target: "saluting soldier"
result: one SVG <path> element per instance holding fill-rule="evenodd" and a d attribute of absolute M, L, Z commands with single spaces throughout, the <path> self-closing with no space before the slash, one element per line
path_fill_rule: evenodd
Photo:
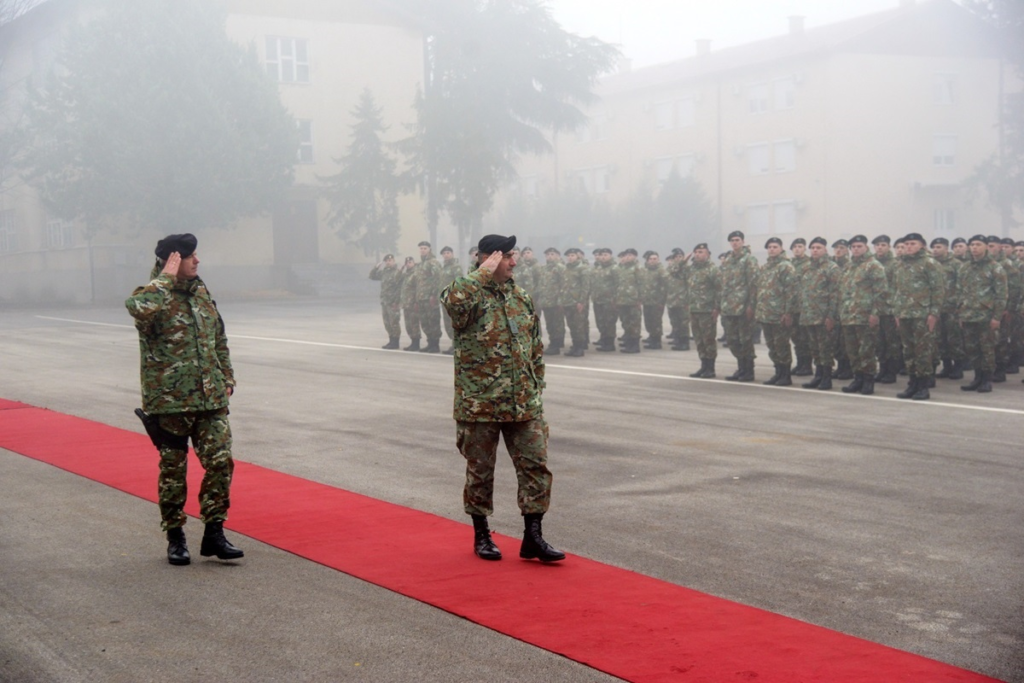
<path fill-rule="evenodd" d="M 417 284 L 415 273 L 417 266 L 412 256 L 406 258 L 402 268 L 399 273 L 401 280 L 401 299 L 403 316 L 405 320 L 406 331 L 411 341 L 410 346 L 404 347 L 405 351 L 420 351 L 421 329 L 418 308 L 416 288 Z"/>
<path fill-rule="evenodd" d="M 667 282 L 666 306 L 671 327 L 669 338 L 673 340 L 671 350 L 682 351 L 690 351 L 690 321 L 687 301 L 688 295 L 688 273 L 687 258 L 683 250 L 679 248 L 674 248 L 667 260 L 669 264 L 666 268 Z"/>
<path fill-rule="evenodd" d="M 648 333 L 648 337 L 644 344 L 647 349 L 662 349 L 662 344 L 664 311 L 667 299 L 667 275 L 660 261 L 660 255 L 655 251 L 647 251 L 644 256 L 645 260 L 644 267 L 640 269 L 641 299 L 644 325 Z"/>
<path fill-rule="evenodd" d="M 896 382 L 896 375 L 900 368 L 902 352 L 902 345 L 891 308 L 891 299 L 895 281 L 896 267 L 898 263 L 891 249 L 891 239 L 885 234 L 876 236 L 872 241 L 876 260 L 882 265 L 886 272 L 889 290 L 889 298 L 888 305 L 884 306 L 881 311 L 879 327 L 879 342 L 877 351 L 879 370 L 875 377 L 876 383 L 891 384 Z"/>
<path fill-rule="evenodd" d="M 442 287 L 445 287 L 453 282 L 463 274 L 462 268 L 451 247 L 446 246 L 441 249 L 442 265 L 441 279 Z M 446 333 L 450 341 L 452 341 L 452 346 L 444 352 L 447 355 L 454 355 L 454 332 L 450 317 L 446 310 L 442 310 Z"/>
<path fill-rule="evenodd" d="M 566 356 L 583 357 L 588 343 L 589 322 L 587 314 L 589 310 L 590 278 L 590 269 L 583 264 L 583 251 L 574 247 L 566 250 L 566 262 L 562 292 L 566 322 L 573 345 Z"/>
<path fill-rule="evenodd" d="M 756 284 L 758 268 L 758 262 L 744 242 L 744 234 L 740 231 L 733 231 L 728 237 L 731 249 L 722 267 L 722 292 L 721 309 L 722 321 L 728 347 L 737 360 L 738 370 L 725 379 L 733 381 L 753 381 L 755 353 L 753 339 L 754 316 L 756 300 Z"/>
<path fill-rule="evenodd" d="M 641 301 L 641 286 L 640 275 L 637 259 L 638 254 L 636 249 L 628 248 L 619 254 L 618 277 L 616 296 L 616 304 L 623 329 L 623 344 L 619 352 L 628 353 L 640 353 L 641 323 L 642 306 Z"/>
<path fill-rule="evenodd" d="M 591 299 L 593 303 L 595 321 L 599 334 L 596 350 L 602 352 L 613 352 L 617 349 L 615 342 L 618 316 L 616 302 L 619 272 L 611 248 L 602 247 L 594 250 L 595 261 L 591 275 Z"/>
<path fill-rule="evenodd" d="M 562 302 L 565 267 L 560 251 L 552 246 L 545 250 L 545 264 L 536 269 L 535 305 L 542 313 L 545 326 L 550 344 L 544 350 L 545 355 L 560 355 L 565 339 L 565 316 Z"/>
<path fill-rule="evenodd" d="M 799 297 L 803 294 L 799 284 L 802 279 L 803 273 L 810 261 L 810 257 L 806 253 L 806 240 L 802 238 L 797 238 L 792 241 L 790 249 L 792 253 L 790 261 L 795 271 L 797 285 L 797 311 L 794 315 L 791 331 L 793 345 L 797 363 L 791 372 L 792 376 L 808 376 L 813 374 L 811 346 L 807 329 L 800 324 L 800 306 Z"/>
<path fill-rule="evenodd" d="M 963 391 L 992 392 L 991 376 L 995 369 L 996 359 L 995 354 L 997 333 L 1003 321 L 1008 294 L 1008 289 L 1005 271 L 991 258 L 985 236 L 976 234 L 967 242 L 971 260 L 963 262 L 958 279 L 958 317 L 963 328 L 966 354 L 971 359 L 975 374 L 973 381 L 960 387 Z"/>
<path fill-rule="evenodd" d="M 420 317 L 420 323 L 428 344 L 419 352 L 434 353 L 440 353 L 439 343 L 441 335 L 441 319 L 439 302 L 438 298 L 442 287 L 442 267 L 431 250 L 431 244 L 427 241 L 421 241 L 418 245 L 421 257 L 421 261 L 415 270 L 417 306 Z"/>
<path fill-rule="evenodd" d="M 869 252 L 866 235 L 857 235 L 849 240 L 849 248 L 852 254 L 850 264 L 842 274 L 840 288 L 840 320 L 843 327 L 843 338 L 853 374 L 853 381 L 841 389 L 845 393 L 859 393 L 869 395 L 874 393 L 874 379 L 877 368 L 876 357 L 879 324 L 882 310 L 888 309 L 889 287 L 884 267 Z"/>
<path fill-rule="evenodd" d="M 755 318 L 762 326 L 769 352 L 775 371 L 774 375 L 763 383 L 767 385 L 788 386 L 793 385 L 790 375 L 792 360 L 790 342 L 791 328 L 798 304 L 798 291 L 795 270 L 784 253 L 782 241 L 776 237 L 770 237 L 764 246 L 769 255 L 766 263 L 760 267 L 756 284 L 756 297 Z"/>
<path fill-rule="evenodd" d="M 903 344 L 903 355 L 909 377 L 908 387 L 897 395 L 898 398 L 909 398 L 915 400 L 927 400 L 930 396 L 928 385 L 934 371 L 934 333 L 937 326 L 945 295 L 945 277 L 939 266 L 925 251 L 925 239 L 918 233 L 911 233 L 903 238 L 903 254 L 901 265 L 897 268 L 893 302 L 893 307 Z"/>
<path fill-rule="evenodd" d="M 801 278 L 800 324 L 806 328 L 811 342 L 813 359 L 816 366 L 814 377 L 809 382 L 802 384 L 802 388 L 825 390 L 832 389 L 832 374 L 834 358 L 834 337 L 832 333 L 838 320 L 839 306 L 839 288 L 840 268 L 828 257 L 826 239 L 816 236 L 810 243 L 811 259 Z"/>
<path fill-rule="evenodd" d="M 692 263 L 689 269 L 688 282 L 688 304 L 693 335 L 701 365 L 700 369 L 688 376 L 695 378 L 714 378 L 717 353 L 716 332 L 721 303 L 722 272 L 711 260 L 707 243 L 700 243 L 691 251 Z"/>
<path fill-rule="evenodd" d="M 939 265 L 945 277 L 945 296 L 941 310 L 939 327 L 937 331 L 937 353 L 942 365 L 942 370 L 936 373 L 936 378 L 963 379 L 963 364 L 965 357 L 962 330 L 957 318 L 958 298 L 958 287 L 957 280 L 962 262 L 955 258 L 949 250 L 948 239 L 938 236 L 931 241 L 932 256 Z"/>
<path fill-rule="evenodd" d="M 380 291 L 380 301 L 384 326 L 389 338 L 389 342 L 381 347 L 385 349 L 398 349 L 400 345 L 401 327 L 401 277 L 393 254 L 386 254 L 381 262 L 375 265 L 370 271 L 369 279 L 381 282 Z"/>

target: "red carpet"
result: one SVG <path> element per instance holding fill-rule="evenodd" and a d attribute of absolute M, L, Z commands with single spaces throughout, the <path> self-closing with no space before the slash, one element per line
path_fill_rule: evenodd
<path fill-rule="evenodd" d="M 470 526 L 242 462 L 237 462 L 229 529 L 460 616 L 487 627 L 630 681 L 748 681 L 788 683 L 819 681 L 833 683 L 892 681 L 923 683 L 995 681 L 990 678 L 901 651 L 576 556 L 550 566 L 518 560 L 518 539 L 496 537 L 507 558 L 497 563 L 480 562 L 470 553 Z M 0 447 L 44 462 L 154 502 L 158 461 L 146 436 L 78 418 L 0 399 Z M 195 498 L 202 472 L 194 458 L 190 464 L 190 515 L 197 515 Z"/>

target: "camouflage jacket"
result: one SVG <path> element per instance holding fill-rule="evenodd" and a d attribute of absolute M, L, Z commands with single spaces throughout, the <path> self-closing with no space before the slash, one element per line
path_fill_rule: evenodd
<path fill-rule="evenodd" d="M 436 299 L 439 295 L 442 285 L 442 267 L 433 254 L 429 253 L 421 258 L 421 263 L 417 265 L 412 274 L 415 280 L 416 302 L 427 302 Z"/>
<path fill-rule="evenodd" d="M 721 269 L 709 260 L 702 263 L 694 261 L 689 268 L 688 285 L 688 303 L 691 314 L 696 313 L 712 313 L 720 310 L 721 300 L 722 276 Z"/>
<path fill-rule="evenodd" d="M 889 289 L 887 276 L 884 268 L 869 252 L 860 257 L 853 257 L 847 269 L 841 273 L 840 288 L 840 309 L 839 320 L 842 325 L 868 325 L 870 316 L 880 316 L 883 309 L 888 310 L 889 304 Z"/>
<path fill-rule="evenodd" d="M 958 316 L 961 322 L 981 322 L 1000 319 L 1006 310 L 1008 298 L 1008 289 L 1006 275 L 1002 267 L 986 253 L 981 259 L 962 262 L 958 280 Z"/>
<path fill-rule="evenodd" d="M 687 307 L 689 269 L 687 263 L 681 260 L 677 260 L 666 267 L 667 280 L 666 301 L 666 306 L 672 308 L 683 307 Z"/>
<path fill-rule="evenodd" d="M 399 306 L 401 303 L 401 297 L 402 281 L 398 267 L 395 265 L 389 267 L 376 265 L 370 272 L 369 277 L 372 280 L 381 282 L 380 293 L 380 301 L 382 305 L 389 306 Z"/>
<path fill-rule="evenodd" d="M 958 306 L 957 282 L 959 270 L 963 263 L 951 254 L 948 254 L 944 259 L 934 258 L 941 268 L 945 279 L 945 297 L 942 306 L 942 314 L 955 314 Z"/>
<path fill-rule="evenodd" d="M 914 319 L 940 315 L 945 294 L 945 277 L 938 263 L 923 250 L 913 255 L 905 254 L 896 268 L 892 302 L 893 314 L 898 318 Z"/>
<path fill-rule="evenodd" d="M 823 256 L 819 259 L 811 258 L 803 273 L 800 282 L 800 325 L 823 325 L 828 317 L 838 323 L 839 303 L 839 287 L 840 269 L 828 256 Z"/>
<path fill-rule="evenodd" d="M 463 422 L 521 422 L 543 417 L 542 394 L 544 386 L 544 366 L 539 322 L 530 297 L 511 279 L 501 284 L 495 283 L 489 270 L 480 268 L 454 281 L 441 292 L 441 300 L 451 319 L 455 334 L 455 372 L 454 419 Z"/>
<path fill-rule="evenodd" d="M 756 283 L 758 271 L 758 261 L 750 252 L 749 247 L 744 247 L 740 252 L 731 251 L 722 266 L 722 284 L 721 315 L 726 316 L 746 315 L 746 309 L 756 306 Z"/>
<path fill-rule="evenodd" d="M 802 290 L 800 283 L 802 280 L 803 274 L 810 262 L 810 258 L 806 253 L 800 257 L 793 256 L 790 261 L 794 268 L 797 285 L 796 290 L 797 288 L 797 310 L 799 313 L 800 305 L 801 307 L 800 301 L 802 294 Z"/>
<path fill-rule="evenodd" d="M 416 277 L 416 270 L 420 266 L 416 265 L 408 270 L 400 269 L 399 271 L 401 298 L 401 304 L 403 308 L 413 307 L 417 302 L 416 289 L 417 280 Z"/>
<path fill-rule="evenodd" d="M 545 308 L 556 307 L 564 305 L 562 291 L 564 283 L 566 266 L 561 260 L 550 263 L 546 263 L 535 271 L 538 275 L 535 288 L 534 300 L 538 308 Z"/>
<path fill-rule="evenodd" d="M 841 271 L 845 272 L 851 265 L 852 261 L 851 256 L 847 255 L 848 256 L 841 257 L 833 256 L 832 259 L 835 264 L 840 267 Z"/>
<path fill-rule="evenodd" d="M 617 267 L 618 273 L 615 303 L 620 306 L 627 305 L 639 305 L 641 302 L 641 289 L 640 274 L 639 264 L 635 261 L 627 263 L 619 263 Z"/>
<path fill-rule="evenodd" d="M 201 279 L 179 282 L 173 276 L 162 274 L 158 265 L 150 276 L 154 278 L 148 285 L 136 288 L 124 304 L 135 321 L 140 343 L 142 403 L 143 410 L 151 414 L 166 414 L 215 410 L 227 407 L 229 400 L 227 389 L 236 386 L 223 321 L 209 292 Z"/>
<path fill-rule="evenodd" d="M 518 262 L 513 274 L 518 285 L 529 295 L 533 297 L 535 293 L 535 267 L 537 263 L 536 259 L 530 258 Z"/>
<path fill-rule="evenodd" d="M 878 262 L 882 265 L 885 270 L 888 282 L 889 290 L 889 300 L 886 306 L 882 310 L 882 315 L 892 315 L 891 300 L 895 285 L 895 274 L 899 263 L 891 251 L 886 253 L 884 257 L 875 257 Z"/>
<path fill-rule="evenodd" d="M 795 269 L 783 253 L 776 257 L 769 257 L 766 263 L 760 267 L 756 282 L 757 291 L 756 295 L 755 318 L 759 323 L 780 324 L 784 315 L 795 315 L 798 311 L 798 290 Z"/>
<path fill-rule="evenodd" d="M 639 268 L 641 302 L 645 305 L 665 305 L 667 296 L 667 274 L 661 264 L 651 268 L 645 264 Z"/>
<path fill-rule="evenodd" d="M 564 306 L 574 306 L 581 303 L 589 307 L 589 302 L 591 279 L 591 269 L 580 260 L 574 263 L 566 264 L 562 292 L 562 301 Z"/>
<path fill-rule="evenodd" d="M 1021 270 L 1017 259 L 1001 254 L 995 261 L 1003 268 L 1007 278 L 1007 288 L 1008 294 L 1007 309 L 1014 311 L 1018 310 L 1022 296 Z"/>
<path fill-rule="evenodd" d="M 615 304 L 618 285 L 619 270 L 613 260 L 606 263 L 595 263 L 592 270 L 591 279 L 591 300 L 597 304 Z"/>
<path fill-rule="evenodd" d="M 441 263 L 441 281 L 443 287 L 455 281 L 459 277 L 463 275 L 462 267 L 458 259 L 454 257 Z"/>

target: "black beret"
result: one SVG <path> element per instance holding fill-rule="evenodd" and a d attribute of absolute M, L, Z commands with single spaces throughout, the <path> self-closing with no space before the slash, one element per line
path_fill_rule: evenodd
<path fill-rule="evenodd" d="M 597 255 L 604 253 L 604 249 L 599 247 L 592 250 L 592 255 L 596 256 Z"/>
<path fill-rule="evenodd" d="M 453 249 L 449 246 L 444 246 L 440 251 L 441 254 L 448 253 L 453 253 Z"/>
<path fill-rule="evenodd" d="M 522 246 L 521 252 L 526 252 L 528 251 L 532 253 L 532 248 L 528 246 L 524 246 L 523 248 Z"/>
<path fill-rule="evenodd" d="M 910 241 L 912 240 L 921 242 L 923 244 L 927 243 L 923 236 L 919 233 L 909 233 L 902 239 L 905 241 Z"/>
<path fill-rule="evenodd" d="M 882 243 L 887 244 L 891 243 L 889 236 L 883 234 L 874 238 L 871 243 L 874 245 L 877 245 Z"/>
<path fill-rule="evenodd" d="M 906 241 L 906 237 L 899 237 L 893 241 L 893 246 L 897 246 L 904 243 Z"/>
<path fill-rule="evenodd" d="M 822 237 L 819 236 L 812 239 L 810 242 L 811 245 L 818 244 L 822 244 L 820 245 L 828 247 L 826 240 Z"/>
<path fill-rule="evenodd" d="M 632 248 L 626 248 L 628 249 L 624 250 L 623 254 L 627 255 L 638 256 L 638 253 L 636 249 Z"/>
<path fill-rule="evenodd" d="M 806 246 L 806 241 L 804 238 L 800 238 L 798 237 L 793 240 L 791 244 L 791 249 L 797 245 L 802 245 Z"/>
<path fill-rule="evenodd" d="M 383 259 L 386 260 L 390 259 L 394 259 L 394 255 L 390 253 L 384 255 Z"/>
<path fill-rule="evenodd" d="M 479 251 L 478 247 L 476 246 L 471 246 L 468 252 L 470 255 L 474 255 L 478 253 Z"/>
<path fill-rule="evenodd" d="M 647 250 L 649 251 L 644 252 L 643 257 L 645 259 L 649 258 L 652 254 L 653 255 L 657 253 L 651 250 Z"/>
<path fill-rule="evenodd" d="M 956 246 L 958 244 L 966 244 L 967 242 L 964 238 L 960 237 L 959 237 L 952 239 L 952 246 Z"/>
<path fill-rule="evenodd" d="M 671 254 L 671 255 L 676 256 L 686 255 L 685 254 L 684 250 L 678 247 L 672 249 Z"/>
<path fill-rule="evenodd" d="M 417 246 L 420 247 L 431 247 L 431 245 L 429 241 L 423 241 L 419 242 Z"/>
<path fill-rule="evenodd" d="M 709 251 L 709 248 L 707 244 L 708 243 L 701 243 L 697 244 L 693 249 L 693 251 L 699 250 L 702 249 L 708 251 Z"/>
<path fill-rule="evenodd" d="M 930 247 L 934 248 L 937 245 L 949 246 L 949 242 L 947 238 L 941 237 L 937 237 L 932 240 Z"/>
<path fill-rule="evenodd" d="M 727 239 L 730 240 L 737 237 L 741 239 L 746 239 L 742 231 L 736 230 L 729 234 Z"/>
<path fill-rule="evenodd" d="M 478 247 L 479 253 L 486 254 L 491 254 L 496 251 L 500 251 L 504 253 L 510 252 L 515 248 L 516 238 L 514 235 L 508 237 L 495 234 L 483 236 L 478 243 Z"/>
<path fill-rule="evenodd" d="M 859 234 L 852 237 L 849 241 L 850 246 L 854 243 L 861 243 L 866 245 L 868 243 L 867 236 Z"/>
<path fill-rule="evenodd" d="M 1002 238 L 1001 238 L 997 236 L 991 235 L 987 237 L 986 241 L 988 244 L 995 243 L 1002 243 Z"/>
<path fill-rule="evenodd" d="M 839 239 L 834 242 L 833 242 L 832 246 L 833 248 L 841 246 L 844 247 L 849 247 L 849 243 L 845 240 L 843 239 Z"/>
<path fill-rule="evenodd" d="M 988 239 L 985 235 L 978 234 L 971 237 L 968 241 L 968 243 L 979 242 L 983 244 L 987 244 Z"/>
<path fill-rule="evenodd" d="M 550 253 L 559 254 L 560 256 L 560 251 L 556 248 L 554 247 L 550 247 L 546 249 L 545 248 L 544 254 L 552 254 Z"/>
<path fill-rule="evenodd" d="M 765 248 L 767 249 L 769 245 L 774 244 L 778 244 L 781 248 L 783 245 L 781 239 L 777 237 L 770 237 L 765 244 Z"/>
<path fill-rule="evenodd" d="M 725 259 L 729 257 L 731 252 L 721 252 L 723 253 L 719 254 L 719 259 Z"/>
<path fill-rule="evenodd" d="M 1017 241 L 1014 246 L 1019 247 L 1024 246 L 1024 241 Z"/>
<path fill-rule="evenodd" d="M 196 251 L 197 245 L 197 238 L 191 233 L 169 235 L 158 241 L 155 251 L 155 255 L 160 259 L 166 261 L 171 253 L 177 252 L 182 258 L 186 258 L 190 256 Z"/>
<path fill-rule="evenodd" d="M 1013 246 L 1015 244 L 1013 239 L 1008 237 L 1002 239 L 1002 244 L 1005 245 L 1009 245 Z"/>

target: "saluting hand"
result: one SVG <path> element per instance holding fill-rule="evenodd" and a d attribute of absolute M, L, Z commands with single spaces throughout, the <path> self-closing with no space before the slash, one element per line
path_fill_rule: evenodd
<path fill-rule="evenodd" d="M 495 272 L 503 257 L 503 252 L 499 251 L 492 252 L 480 265 L 480 268 L 486 269 L 492 274 Z"/>
<path fill-rule="evenodd" d="M 169 255 L 161 274 L 169 274 L 177 278 L 181 263 L 181 256 L 179 252 L 173 252 Z"/>

